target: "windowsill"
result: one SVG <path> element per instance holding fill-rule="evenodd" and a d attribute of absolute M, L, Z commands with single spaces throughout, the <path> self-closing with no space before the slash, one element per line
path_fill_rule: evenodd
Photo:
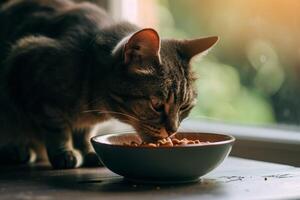
<path fill-rule="evenodd" d="M 233 148 L 231 155 L 246 158 L 279 163 L 287 164 L 296 166 L 300 166 L 300 131 L 297 131 L 297 127 L 271 126 L 273 127 L 252 126 L 240 125 L 227 123 L 207 121 L 191 120 L 186 120 L 182 125 L 181 130 L 190 131 L 212 132 L 219 133 L 226 133 L 232 135 L 237 139 Z"/>
<path fill-rule="evenodd" d="M 290 128 L 281 126 L 275 127 L 277 126 L 270 126 L 268 127 L 264 126 L 242 125 L 229 123 L 209 121 L 199 120 L 187 120 L 181 124 L 184 130 L 194 130 L 192 129 L 210 132 L 226 133 L 231 134 L 237 138 L 240 139 L 266 141 L 280 142 L 292 144 L 296 144 L 300 145 L 300 131 L 294 130 L 297 129 L 292 127 Z"/>

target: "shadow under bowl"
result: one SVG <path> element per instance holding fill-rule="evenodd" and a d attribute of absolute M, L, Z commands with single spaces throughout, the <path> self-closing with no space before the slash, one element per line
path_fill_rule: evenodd
<path fill-rule="evenodd" d="M 229 135 L 211 133 L 189 132 L 178 132 L 174 138 L 181 139 L 186 138 L 190 140 L 199 140 L 202 142 L 210 142 L 203 144 L 193 144 L 184 146 L 162 147 L 141 147 L 127 146 L 123 144 L 129 144 L 133 141 L 139 143 L 141 142 L 139 136 L 135 133 L 110 134 L 92 137 L 91 141 L 93 146 L 102 163 L 109 169 L 115 173 L 120 175 L 131 181 L 149 183 L 181 183 L 197 181 L 202 176 L 206 174 L 215 168 L 227 157 L 230 152 L 235 139 L 235 138 Z"/>

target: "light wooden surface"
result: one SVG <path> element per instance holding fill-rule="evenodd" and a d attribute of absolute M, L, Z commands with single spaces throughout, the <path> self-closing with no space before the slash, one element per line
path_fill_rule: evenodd
<path fill-rule="evenodd" d="M 71 200 L 96 199 L 126 199 L 130 200 L 163 199 L 246 199 L 300 199 L 300 168 L 257 161 L 229 157 L 224 163 L 212 172 L 202 178 L 200 182 L 192 184 L 180 185 L 143 185 L 125 182 L 122 178 L 111 172 L 105 168 L 90 168 L 67 170 L 52 170 L 48 165 L 41 165 L 30 167 L 0 167 L 0 199 L 4 200 L 25 199 L 23 200 L 36 199 L 46 200 L 57 199 Z"/>

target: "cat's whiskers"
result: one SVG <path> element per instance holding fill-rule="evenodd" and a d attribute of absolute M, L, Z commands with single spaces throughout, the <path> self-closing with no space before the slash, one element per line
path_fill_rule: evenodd
<path fill-rule="evenodd" d="M 130 133 L 134 133 L 137 132 L 133 129 L 123 129 L 125 130 L 122 129 L 120 130 L 113 130 L 113 133 L 116 134 Z M 104 131 L 100 129 L 98 130 L 97 131 L 97 135 L 106 134 L 108 133 L 107 130 L 104 130 Z"/>
<path fill-rule="evenodd" d="M 139 119 L 135 117 L 124 113 L 113 111 L 109 111 L 93 110 L 87 110 L 82 112 L 83 113 L 87 113 L 96 112 L 98 114 L 116 114 L 125 116 L 140 122 L 142 120 L 139 120 Z"/>

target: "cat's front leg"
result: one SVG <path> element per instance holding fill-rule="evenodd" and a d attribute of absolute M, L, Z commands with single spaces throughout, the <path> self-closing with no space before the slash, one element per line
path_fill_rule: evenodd
<path fill-rule="evenodd" d="M 81 153 L 82 151 L 83 159 L 83 166 L 88 167 L 92 167 L 101 165 L 97 156 L 93 149 L 90 141 L 91 135 L 91 128 L 81 128 L 73 130 L 73 134 L 74 144 L 76 148 L 80 149 Z"/>
<path fill-rule="evenodd" d="M 73 146 L 72 129 L 66 119 L 65 112 L 61 111 L 58 109 L 44 105 L 44 115 L 42 125 L 42 127 L 45 132 L 44 138 L 48 156 L 50 162 L 55 169 L 66 169 L 79 167 L 82 163 L 82 156 L 80 151 L 76 150 Z"/>
<path fill-rule="evenodd" d="M 0 147 L 0 165 L 5 164 L 3 165 L 20 164 L 28 164 L 34 162 L 36 159 L 36 153 L 26 144 L 20 144 L 10 143 L 8 144 Z"/>
<path fill-rule="evenodd" d="M 45 142 L 47 150 L 48 157 L 50 162 L 55 169 L 66 169 L 79 167 L 82 163 L 82 157 L 81 152 L 73 148 L 73 143 L 70 131 L 62 129 L 57 129 L 53 128 L 53 130 L 48 129 L 46 132 Z"/>

